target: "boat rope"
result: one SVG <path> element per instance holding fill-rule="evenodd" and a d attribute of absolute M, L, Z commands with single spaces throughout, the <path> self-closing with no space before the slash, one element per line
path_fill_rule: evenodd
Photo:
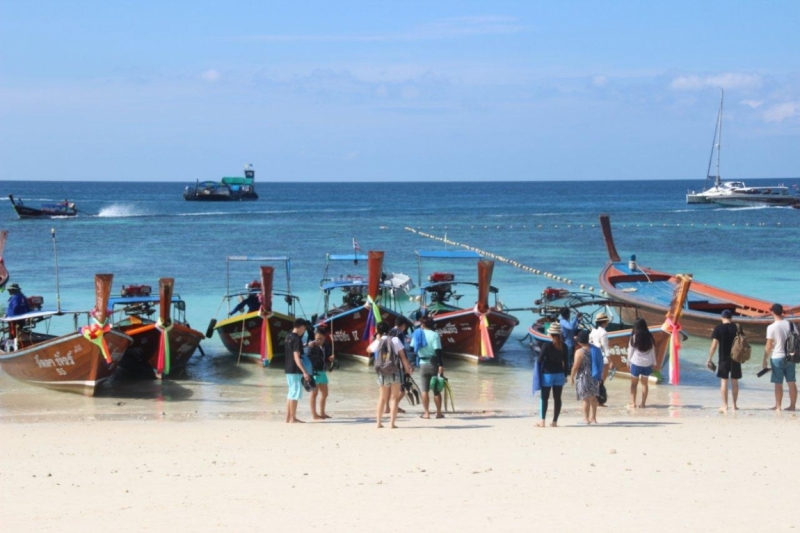
<path fill-rule="evenodd" d="M 508 264 L 529 273 L 536 275 L 541 275 L 552 280 L 566 284 L 571 285 L 575 283 L 572 279 L 541 270 L 524 264 L 512 259 L 496 254 L 462 243 L 451 240 L 446 237 L 440 237 L 409 227 L 404 227 L 405 230 L 420 236 L 441 242 L 447 244 L 461 247 L 465 249 L 473 251 L 500 262 Z M 594 293 L 594 287 L 584 284 L 580 284 L 579 287 Z M 605 294 L 605 291 L 599 290 L 600 294 Z"/>
<path fill-rule="evenodd" d="M 169 337 L 169 332 L 173 329 L 174 325 L 173 322 L 166 326 L 165 326 L 160 317 L 155 324 L 156 329 L 161 332 L 161 335 L 159 343 L 159 349 L 156 369 L 157 377 L 161 378 L 165 374 L 169 375 L 170 369 L 171 359 Z"/>

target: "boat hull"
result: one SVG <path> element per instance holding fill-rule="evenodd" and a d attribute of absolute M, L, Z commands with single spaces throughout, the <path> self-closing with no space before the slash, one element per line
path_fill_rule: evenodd
<path fill-rule="evenodd" d="M 721 323 L 720 315 L 723 310 L 728 309 L 733 313 L 733 321 L 741 325 L 750 342 L 764 344 L 767 326 L 773 322 L 770 310 L 772 303 L 752 298 L 695 281 L 693 281 L 680 320 L 682 332 L 710 339 L 715 327 Z M 631 271 L 625 262 L 609 262 L 600 274 L 600 284 L 610 297 L 638 306 L 638 315 L 650 323 L 662 323 L 669 306 L 669 295 L 671 295 L 678 280 L 673 276 L 644 267 L 637 267 L 637 271 Z M 786 319 L 800 324 L 800 310 L 796 307 L 784 306 Z M 623 312 L 623 320 L 628 321 L 634 319 L 635 310 L 626 308 Z"/>
<path fill-rule="evenodd" d="M 263 319 L 257 311 L 250 313 L 234 316 L 217 323 L 215 328 L 224 346 L 229 352 L 246 360 L 261 362 L 262 336 Z M 283 359 L 285 351 L 285 336 L 292 331 L 295 317 L 278 313 L 274 313 L 269 319 L 270 331 L 273 349 L 273 359 Z"/>
<path fill-rule="evenodd" d="M 107 363 L 99 347 L 88 340 L 78 333 L 53 338 L 10 352 L 0 352 L 0 366 L 4 372 L 14 379 L 35 385 L 57 390 L 93 396 L 98 385 L 111 375 L 131 342 L 131 338 L 120 332 L 113 330 L 104 335 L 112 359 L 112 363 Z"/>
<path fill-rule="evenodd" d="M 125 353 L 120 364 L 123 368 L 145 368 L 155 372 L 158 366 L 158 357 L 161 333 L 153 324 L 140 324 L 120 328 L 124 333 L 131 337 L 132 341 Z M 199 332 L 181 324 L 174 324 L 169 334 L 170 352 L 170 373 L 173 374 L 184 368 L 197 349 L 204 337 L 203 333 Z"/>
<path fill-rule="evenodd" d="M 367 327 L 368 309 L 364 307 L 349 309 L 320 320 L 319 324 L 323 324 L 328 328 L 333 345 L 333 353 L 338 357 L 342 357 L 357 361 L 364 364 L 369 364 L 371 357 L 367 352 L 367 348 L 372 340 L 365 331 Z M 387 320 L 389 324 L 394 325 L 396 319 L 400 314 L 379 305 L 382 322 Z"/>
<path fill-rule="evenodd" d="M 449 356 L 475 363 L 487 360 L 481 357 L 481 336 L 479 324 L 480 318 L 472 309 L 436 313 L 432 317 L 435 325 L 435 329 L 440 336 L 442 345 L 442 351 Z M 497 352 L 502 348 L 519 322 L 515 317 L 491 309 L 487 314 L 489 334 L 493 352 L 496 356 Z"/>

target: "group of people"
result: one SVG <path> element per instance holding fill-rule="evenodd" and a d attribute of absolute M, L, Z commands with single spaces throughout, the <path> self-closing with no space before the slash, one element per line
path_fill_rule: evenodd
<path fill-rule="evenodd" d="M 442 388 L 436 386 L 437 380 L 443 379 L 444 368 L 441 349 L 441 340 L 430 317 L 423 317 L 409 341 L 407 333 L 411 324 L 406 318 L 398 316 L 393 327 L 385 320 L 376 324 L 376 332 L 367 349 L 367 355 L 373 358 L 379 389 L 376 411 L 377 428 L 382 428 L 384 415 L 389 414 L 391 428 L 396 428 L 396 417 L 402 410 L 399 405 L 404 389 L 410 386 L 416 369 L 412 361 L 419 367 L 421 400 L 423 411 L 421 418 L 431 419 L 430 402 L 432 392 L 436 418 L 444 418 Z M 305 319 L 299 318 L 294 321 L 292 332 L 285 337 L 285 371 L 288 388 L 285 423 L 302 423 L 297 417 L 297 408 L 304 388 L 310 392 L 310 407 L 312 420 L 323 420 L 331 417 L 324 411 L 329 391 L 327 371 L 336 361 L 328 333 L 324 326 L 318 326 L 314 332 L 314 339 L 304 343 L 302 339 L 311 326 Z M 416 355 L 413 359 L 409 355 L 412 351 Z"/>

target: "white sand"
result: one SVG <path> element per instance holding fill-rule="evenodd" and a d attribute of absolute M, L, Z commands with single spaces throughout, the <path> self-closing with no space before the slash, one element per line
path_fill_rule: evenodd
<path fill-rule="evenodd" d="M 357 418 L 289 426 L 273 418 L 122 421 L 7 422 L 0 425 L 0 531 L 404 531 L 674 531 L 785 531 L 799 524 L 796 502 L 797 445 L 800 425 L 792 412 L 774 416 L 762 411 L 674 418 L 664 411 L 609 417 L 601 410 L 599 427 L 581 426 L 574 410 L 564 417 L 561 428 L 534 428 L 532 417 L 452 416 L 445 420 L 424 421 L 406 414 L 397 430 L 376 430 L 371 420 Z"/>

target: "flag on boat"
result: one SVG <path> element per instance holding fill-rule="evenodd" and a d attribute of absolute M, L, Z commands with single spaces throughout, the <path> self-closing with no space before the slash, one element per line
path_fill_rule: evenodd
<path fill-rule="evenodd" d="M 361 249 L 361 248 L 355 239 L 354 237 L 352 240 L 352 244 L 354 251 L 360 251 Z"/>

